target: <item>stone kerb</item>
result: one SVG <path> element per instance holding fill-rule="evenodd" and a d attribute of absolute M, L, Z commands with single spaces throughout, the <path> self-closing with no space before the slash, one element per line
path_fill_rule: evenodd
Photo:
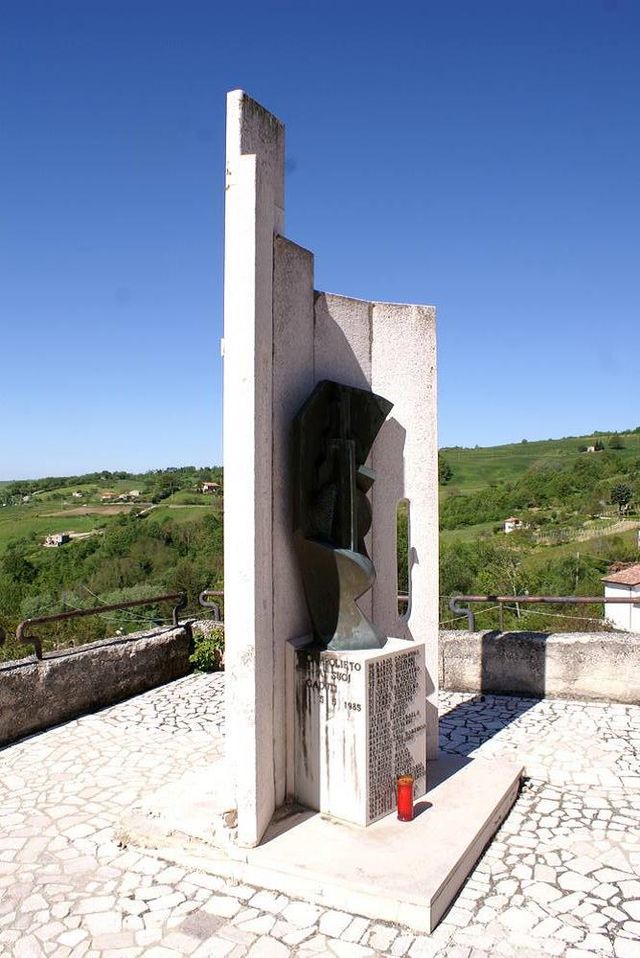
<path fill-rule="evenodd" d="M 283 236 L 284 128 L 278 120 L 240 91 L 232 92 L 227 104 L 227 182 L 225 220 L 225 413 L 225 549 L 227 705 L 230 717 L 227 743 L 231 783 L 238 812 L 239 844 L 257 845 L 276 807 L 294 794 L 294 742 L 292 689 L 287 687 L 286 643 L 310 632 L 297 566 L 293 556 L 289 448 L 291 420 L 318 381 L 326 378 L 376 391 L 395 404 L 392 415 L 379 434 L 371 459 L 378 476 L 372 495 L 373 527 L 368 544 L 378 575 L 372 591 L 362 599 L 362 607 L 388 635 L 425 642 L 427 678 L 427 753 L 432 758 L 437 748 L 437 610 L 438 584 L 435 308 L 371 302 L 314 291 L 313 255 Z M 398 615 L 395 528 L 398 500 L 411 501 L 410 606 L 405 618 Z"/>

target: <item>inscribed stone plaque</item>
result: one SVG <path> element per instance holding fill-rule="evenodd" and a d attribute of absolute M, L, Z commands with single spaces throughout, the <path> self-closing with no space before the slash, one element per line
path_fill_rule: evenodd
<path fill-rule="evenodd" d="M 320 651 L 302 647 L 295 651 L 295 792 L 298 801 L 331 817 L 364 826 L 394 811 L 396 806 L 395 782 L 398 775 L 411 774 L 415 779 L 414 799 L 426 791 L 425 670 L 424 644 L 390 638 L 383 649 L 342 652 Z"/>

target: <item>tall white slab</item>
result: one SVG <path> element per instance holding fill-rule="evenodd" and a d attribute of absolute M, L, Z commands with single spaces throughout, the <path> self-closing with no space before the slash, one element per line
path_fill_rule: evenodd
<path fill-rule="evenodd" d="M 227 697 L 227 745 L 238 817 L 238 839 L 241 844 L 256 845 L 265 829 L 275 806 L 273 759 L 273 682 L 272 470 L 273 235 L 283 230 L 284 196 L 284 128 L 279 121 L 239 90 L 233 92 L 227 98 L 224 339 L 225 345 L 224 416 L 225 519 L 227 525 L 224 545 Z"/>
<path fill-rule="evenodd" d="M 395 404 L 376 441 L 371 459 L 378 476 L 372 492 L 373 526 L 368 543 L 378 575 L 372 591 L 361 600 L 363 610 L 386 634 L 424 642 L 426 657 L 426 752 L 431 758 L 437 749 L 437 648 L 438 586 L 435 310 L 431 307 L 370 302 L 314 291 L 312 254 L 284 238 L 284 125 L 241 91 L 233 91 L 227 101 L 227 173 L 225 223 L 225 376 L 224 399 L 225 531 L 225 602 L 228 766 L 238 818 L 238 843 L 249 847 L 258 843 L 276 807 L 295 792 L 292 668 L 287 664 L 286 643 L 311 631 L 292 547 L 291 482 L 288 454 L 291 420 L 318 381 L 326 378 L 377 391 Z M 411 601 L 406 617 L 397 615 L 396 510 L 399 499 L 410 500 Z"/>

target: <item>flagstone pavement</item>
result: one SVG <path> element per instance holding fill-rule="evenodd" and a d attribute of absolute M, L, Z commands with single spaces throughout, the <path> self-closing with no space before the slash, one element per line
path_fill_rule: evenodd
<path fill-rule="evenodd" d="M 179 866 L 153 853 L 120 844 L 117 826 L 124 812 L 151 790 L 178 779 L 196 763 L 213 758 L 223 747 L 224 675 L 193 675 L 113 707 L 56 728 L 0 751 L 0 954 L 20 958 L 179 958 L 245 958 L 408 956 L 412 958 L 488 958 L 493 955 L 533 958 L 538 956 L 640 958 L 640 707 L 442 693 L 441 746 L 445 751 L 479 756 L 512 755 L 525 763 L 528 777 L 516 805 L 471 875 L 445 920 L 431 936 L 418 935 L 404 928 L 332 910 Z"/>

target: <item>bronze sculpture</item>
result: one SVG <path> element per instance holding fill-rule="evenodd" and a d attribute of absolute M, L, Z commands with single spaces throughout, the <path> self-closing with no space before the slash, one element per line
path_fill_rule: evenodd
<path fill-rule="evenodd" d="M 294 535 L 306 600 L 311 619 L 315 646 L 332 650 L 348 650 L 382 648 L 388 639 L 363 614 L 355 601 L 373 585 L 376 570 L 366 551 L 364 539 L 371 525 L 371 507 L 366 495 L 376 476 L 365 464 L 374 441 L 393 404 L 369 391 L 323 379 L 316 387 L 295 418 L 293 426 L 293 449 L 295 474 Z"/>

